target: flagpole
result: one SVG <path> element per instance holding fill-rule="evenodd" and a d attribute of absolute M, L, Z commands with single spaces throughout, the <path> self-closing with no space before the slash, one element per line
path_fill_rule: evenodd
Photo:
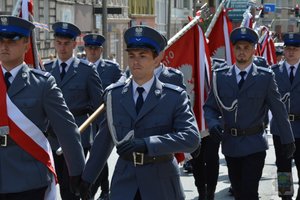
<path fill-rule="evenodd" d="M 227 0 L 222 0 L 222 2 L 220 3 L 216 12 L 214 15 L 214 16 L 205 33 L 205 37 L 208 38 L 217 20 L 223 9 L 224 5 Z"/>
<path fill-rule="evenodd" d="M 195 16 L 193 20 L 191 21 L 185 26 L 177 33 L 168 41 L 168 44 L 166 48 L 164 49 L 166 50 L 174 43 L 180 38 L 196 24 L 200 22 L 200 20 L 201 16 Z M 202 6 L 201 9 L 204 7 L 206 6 Z"/>
<path fill-rule="evenodd" d="M 91 123 L 95 121 L 100 114 L 105 110 L 105 106 L 103 102 L 97 109 L 97 110 L 90 115 L 87 120 L 83 122 L 84 123 L 80 125 L 79 130 L 80 134 L 82 134 L 86 128 L 88 128 Z M 60 147 L 56 150 L 56 154 L 58 155 L 62 155 L 63 153 L 63 151 L 61 147 Z"/>
<path fill-rule="evenodd" d="M 14 7 L 12 12 L 12 16 L 19 16 L 21 8 L 21 4 L 22 0 L 18 0 Z"/>
<path fill-rule="evenodd" d="M 249 13 L 251 13 L 251 9 L 254 8 L 256 8 L 256 6 L 255 2 L 254 2 L 251 0 L 246 4 L 248 4 L 248 8 L 246 10 L 243 14 L 243 19 L 241 23 L 240 27 L 244 27 L 245 26 L 247 17 L 245 16 Z M 255 17 L 256 16 L 252 16 L 254 20 Z M 251 26 L 250 28 L 252 28 Z"/>

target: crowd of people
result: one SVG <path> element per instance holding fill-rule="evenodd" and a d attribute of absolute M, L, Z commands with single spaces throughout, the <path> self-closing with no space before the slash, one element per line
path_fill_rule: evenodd
<path fill-rule="evenodd" d="M 275 149 L 278 185 L 278 194 L 281 199 L 288 200 L 293 199 L 292 160 L 294 160 L 300 178 L 300 105 L 300 77 L 299 73 L 300 53 L 300 33 L 288 33 L 283 36 L 284 46 L 278 50 L 278 64 L 269 67 L 264 60 L 255 56 L 255 48 L 258 41 L 258 35 L 254 30 L 244 27 L 235 28 L 230 35 L 235 61 L 234 65 L 227 65 L 225 60 L 214 60 L 211 88 L 203 109 L 205 118 L 209 129 L 206 137 L 201 138 L 193 110 L 185 86 L 183 75 L 180 71 L 162 64 L 167 43 L 166 38 L 153 28 L 139 25 L 128 28 L 124 34 L 124 38 L 128 55 L 128 71 L 123 73 L 117 62 L 101 58 L 105 39 L 101 34 L 88 34 L 83 38 L 86 59 L 78 59 L 73 53 L 76 46 L 76 38 L 82 33 L 75 24 L 64 22 L 53 23 L 54 45 L 58 57 L 43 64 L 44 70 L 31 68 L 24 62 L 25 54 L 29 48 L 31 31 L 35 28 L 32 23 L 17 17 L 2 15 L 0 19 L 0 110 L 0 200 L 29 200 L 56 199 L 55 183 L 59 184 L 60 195 L 63 200 L 89 200 L 93 199 L 104 200 L 181 200 L 185 199 L 178 164 L 174 154 L 183 152 L 192 154 L 191 169 L 199 195 L 199 200 L 213 200 L 219 175 L 219 150 L 220 146 L 225 157 L 233 195 L 236 200 L 259 200 L 258 188 L 265 162 L 266 152 L 268 145 L 266 138 L 266 125 L 269 121 Z M 115 146 L 118 158 L 110 184 L 107 160 Z M 103 103 L 106 109 L 89 125 L 83 130 L 78 129 Z M 272 119 L 267 119 L 268 111 L 272 111 Z M 102 188 L 100 196 L 96 196 L 98 188 Z M 299 189 L 295 199 L 300 200 Z M 57 152 L 61 147 L 63 154 Z"/>

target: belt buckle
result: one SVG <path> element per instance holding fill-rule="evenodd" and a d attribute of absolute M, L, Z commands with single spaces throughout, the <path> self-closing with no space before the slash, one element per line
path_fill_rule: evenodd
<path fill-rule="evenodd" d="M 290 114 L 288 115 L 289 121 L 295 121 L 295 115 L 294 114 Z"/>
<path fill-rule="evenodd" d="M 231 128 L 230 130 L 230 134 L 233 136 L 237 136 L 238 134 L 238 132 L 236 128 Z"/>
<path fill-rule="evenodd" d="M 0 145 L 2 147 L 6 147 L 7 145 L 7 135 L 0 135 L 0 142 L 1 140 Z"/>
<path fill-rule="evenodd" d="M 134 166 L 139 165 L 143 165 L 144 163 L 144 153 L 134 152 L 133 151 Z"/>

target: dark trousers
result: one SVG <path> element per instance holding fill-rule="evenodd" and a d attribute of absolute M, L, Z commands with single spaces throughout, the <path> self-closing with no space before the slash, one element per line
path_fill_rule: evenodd
<path fill-rule="evenodd" d="M 63 154 L 58 156 L 55 151 L 53 151 L 53 155 L 55 166 L 55 168 L 57 176 L 60 189 L 60 193 L 62 200 L 80 200 L 80 197 L 77 196 L 72 193 L 71 193 L 70 189 L 69 174 L 66 162 Z M 84 152 L 86 156 L 87 154 L 89 149 L 84 149 Z"/>
<path fill-rule="evenodd" d="M 212 196 L 215 192 L 216 187 L 218 179 L 219 171 L 219 149 L 220 143 L 218 143 L 212 140 L 210 136 L 209 136 L 202 138 L 200 150 L 200 153 L 198 157 L 192 159 L 191 162 L 193 170 L 193 175 L 195 180 L 195 184 L 198 190 L 199 196 L 205 196 L 207 192 L 207 194 Z"/>
<path fill-rule="evenodd" d="M 266 153 L 265 151 L 260 152 L 241 157 L 233 157 L 225 156 L 227 164 L 229 177 L 234 192 L 234 196 L 236 200 L 259 200 L 258 193 L 259 183 L 262 173 L 265 161 Z"/>
<path fill-rule="evenodd" d="M 105 193 L 108 193 L 109 191 L 109 183 L 108 176 L 109 178 L 108 164 L 106 163 L 100 174 L 96 180 L 92 187 L 92 196 L 94 196 L 96 194 L 99 187 L 100 185 L 101 187 L 101 191 Z"/>
<path fill-rule="evenodd" d="M 292 158 L 290 159 L 288 159 L 283 156 L 282 157 L 281 143 L 280 136 L 274 135 L 273 136 L 273 141 L 275 150 L 276 160 L 277 172 L 292 172 Z M 299 187 L 300 185 L 299 181 L 300 175 L 300 138 L 295 138 L 296 151 L 295 152 L 293 157 L 297 169 L 298 181 Z M 300 199 L 300 195 L 298 191 L 298 195 L 297 198 Z"/>
<path fill-rule="evenodd" d="M 44 188 L 33 189 L 35 190 L 30 190 L 22 192 L 16 193 L 0 194 L 0 200 L 44 200 L 45 193 L 47 189 L 47 187 L 42 187 Z"/>

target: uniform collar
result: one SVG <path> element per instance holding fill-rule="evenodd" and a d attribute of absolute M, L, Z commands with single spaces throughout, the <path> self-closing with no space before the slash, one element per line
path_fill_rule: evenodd
<path fill-rule="evenodd" d="M 11 83 L 17 75 L 20 69 L 22 68 L 23 64 L 25 64 L 24 61 L 23 63 L 15 67 L 10 71 L 9 72 L 11 73 L 12 77 L 10 79 Z M 5 73 L 6 71 L 7 73 L 7 71 L 2 65 L 3 76 Z"/>
<path fill-rule="evenodd" d="M 290 66 L 294 66 L 294 73 L 296 71 L 299 65 L 300 61 L 298 61 L 295 65 L 291 65 L 286 61 L 285 60 L 285 65 L 288 72 L 290 71 Z"/>

